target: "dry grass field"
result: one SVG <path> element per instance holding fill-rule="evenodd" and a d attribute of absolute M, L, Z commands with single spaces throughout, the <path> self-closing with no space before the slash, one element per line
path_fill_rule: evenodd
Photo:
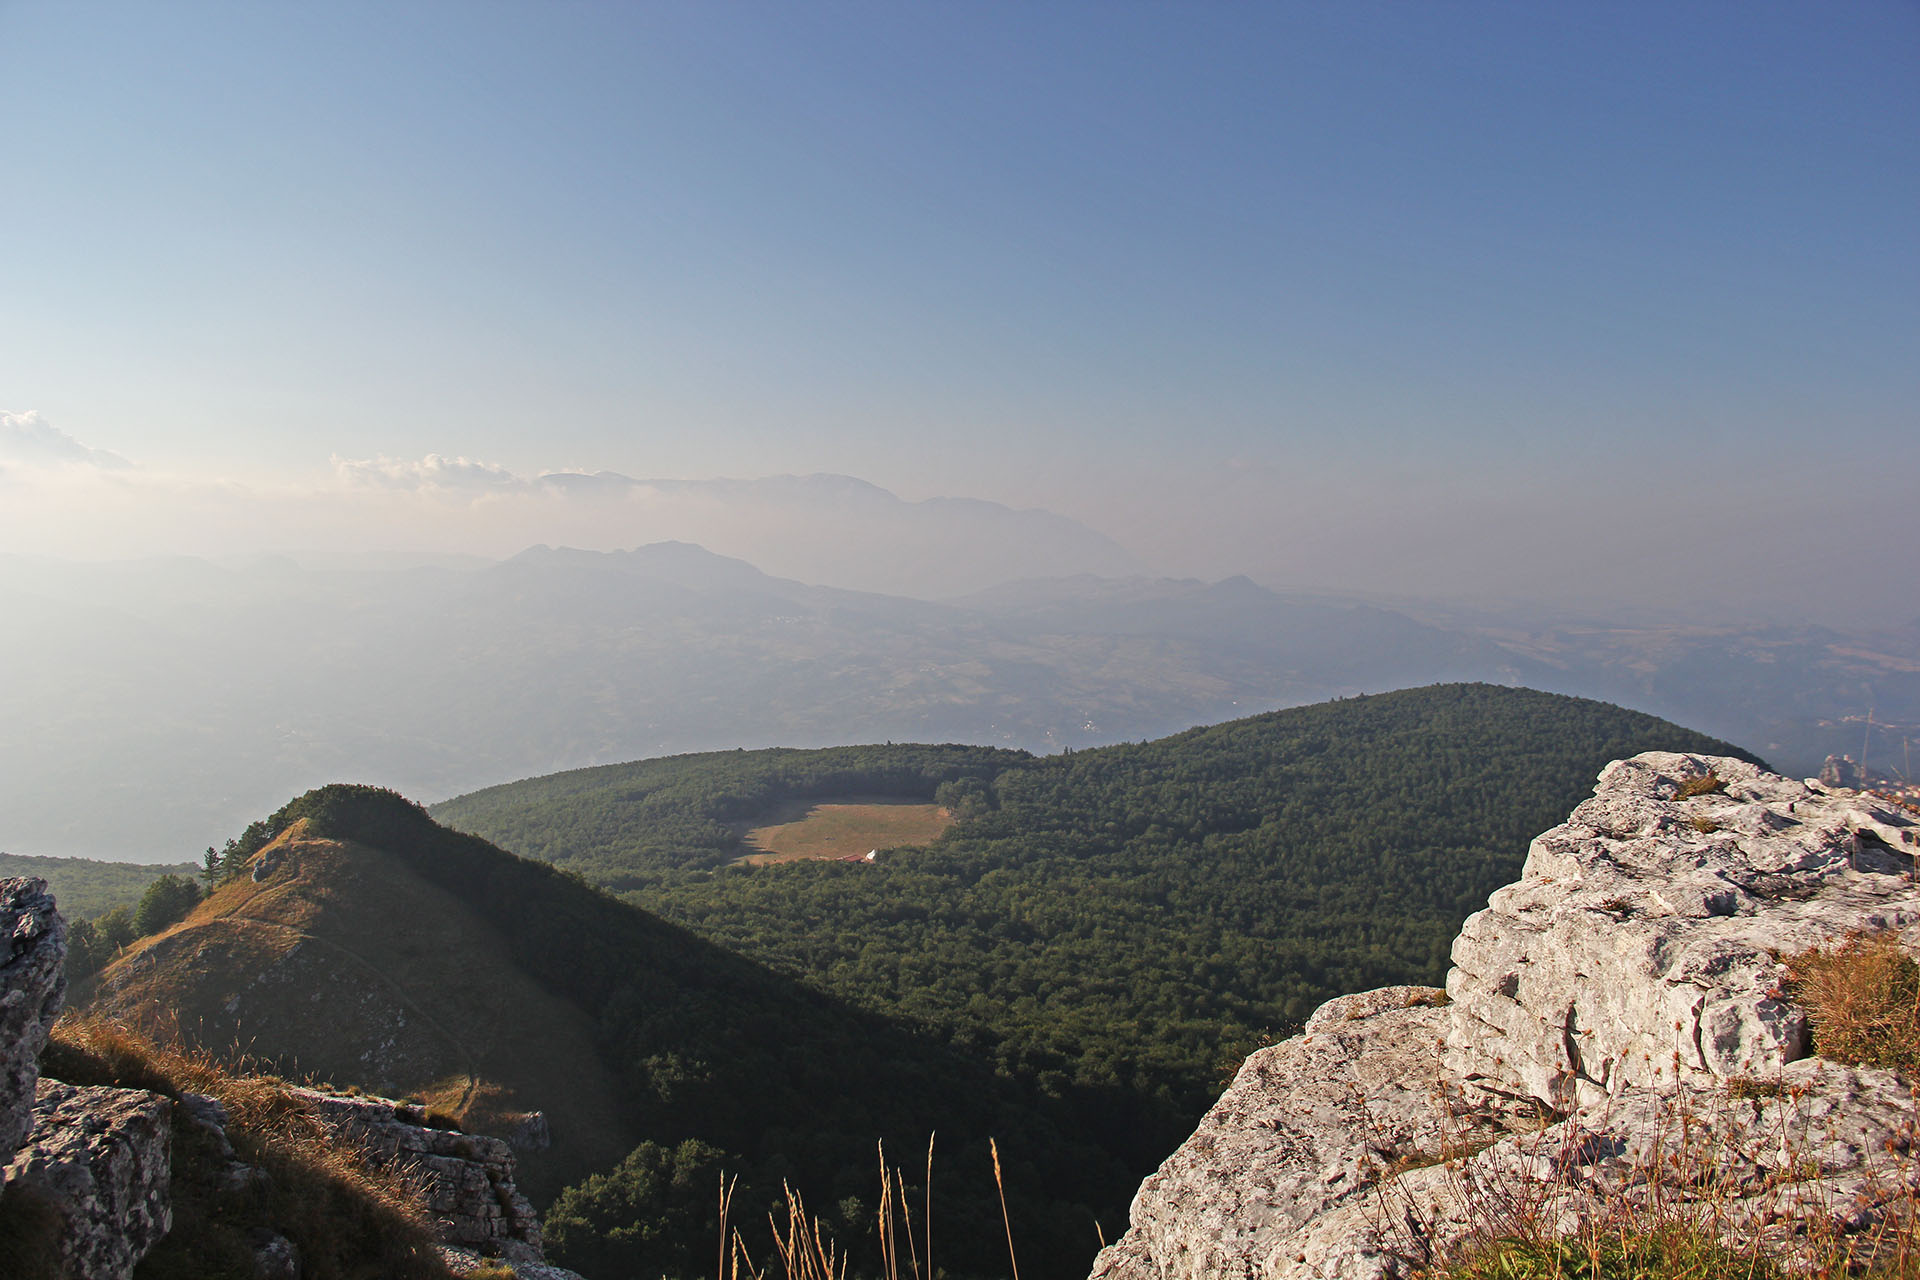
<path fill-rule="evenodd" d="M 882 801 L 813 804 L 797 819 L 746 831 L 747 842 L 760 852 L 741 859 L 752 864 L 812 859 L 832 859 L 861 856 L 871 850 L 905 846 L 923 846 L 935 840 L 954 822 L 950 811 L 938 805 Z"/>

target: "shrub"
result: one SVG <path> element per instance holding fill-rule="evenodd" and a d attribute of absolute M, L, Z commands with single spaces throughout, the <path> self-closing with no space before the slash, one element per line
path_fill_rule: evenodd
<path fill-rule="evenodd" d="M 153 881 L 142 896 L 132 916 L 132 926 L 136 936 L 144 937 L 156 934 L 185 918 L 200 901 L 201 891 L 192 880 L 173 875 L 164 875 Z"/>
<path fill-rule="evenodd" d="M 139 936 L 135 931 L 131 909 L 124 905 L 113 908 L 93 921 L 100 943 L 107 949 L 106 953 L 109 957 L 116 951 L 130 944 Z"/>
<path fill-rule="evenodd" d="M 1682 800 L 1688 799 L 1722 790 L 1726 784 L 1714 772 L 1710 771 L 1703 775 L 1682 781 L 1678 788 L 1676 798 Z"/>

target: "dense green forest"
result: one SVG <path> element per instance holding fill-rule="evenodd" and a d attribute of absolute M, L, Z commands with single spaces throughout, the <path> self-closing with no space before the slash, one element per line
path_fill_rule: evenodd
<path fill-rule="evenodd" d="M 97 861 L 93 859 L 20 855 L 0 853 L 0 877 L 30 876 L 45 879 L 63 914 L 70 920 L 99 916 L 114 908 L 123 906 L 131 910 L 154 881 L 169 875 L 191 878 L 199 869 L 191 863 L 168 865 Z"/>
<path fill-rule="evenodd" d="M 1251 1046 L 1291 1032 L 1318 1003 L 1339 993 L 1403 981 L 1439 982 L 1458 923 L 1519 870 L 1530 837 L 1563 819 L 1607 761 L 1653 748 L 1746 755 L 1736 747 L 1611 704 L 1488 685 L 1450 685 L 1365 697 L 1262 715 L 1163 739 L 1043 758 L 955 746 L 715 753 L 576 772 L 488 790 L 437 807 L 441 819 L 586 876 L 710 939 L 866 1010 L 900 1018 L 1067 1106 L 1130 1167 L 1144 1174 L 1178 1142 Z M 873 864 L 719 865 L 742 852 L 740 830 L 773 803 L 855 792 L 945 801 L 965 818 L 930 848 L 900 851 Z"/>

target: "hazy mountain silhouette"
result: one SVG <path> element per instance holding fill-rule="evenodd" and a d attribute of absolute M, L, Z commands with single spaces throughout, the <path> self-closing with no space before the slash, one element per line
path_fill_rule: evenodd
<path fill-rule="evenodd" d="M 561 769 L 697 750 L 887 741 L 958 741 L 1048 751 L 1150 737 L 1272 708 L 1441 681 L 1489 681 L 1606 698 L 1740 742 L 1792 771 L 1811 772 L 1830 749 L 1859 753 L 1868 705 L 1875 707 L 1874 753 L 1885 763 L 1899 755 L 1901 729 L 1920 720 L 1920 654 L 1908 637 L 1786 631 L 1416 619 L 1396 609 L 1274 593 L 1242 577 L 1217 582 L 1080 575 L 1022 580 L 936 602 L 808 585 L 684 542 L 607 553 L 538 547 L 484 568 L 308 569 L 282 557 L 234 568 L 183 558 L 83 566 L 0 556 L 0 670 L 0 850 L 179 862 L 287 795 L 335 778 L 375 781 L 429 799 Z"/>

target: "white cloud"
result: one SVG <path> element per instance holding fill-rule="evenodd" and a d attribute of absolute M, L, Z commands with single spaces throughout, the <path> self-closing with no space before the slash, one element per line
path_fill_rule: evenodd
<path fill-rule="evenodd" d="M 38 412 L 32 410 L 22 413 L 0 411 L 0 457 L 13 462 L 37 465 L 76 465 L 115 470 L 128 468 L 131 464 L 123 457 L 110 451 L 90 447 L 48 423 Z"/>
<path fill-rule="evenodd" d="M 426 490 L 493 493 L 525 488 L 527 483 L 503 466 L 461 456 L 449 458 L 438 454 L 430 454 L 420 459 L 391 458 L 383 455 L 372 459 L 353 459 L 334 456 L 330 460 L 336 475 L 348 486 L 408 491 Z"/>

